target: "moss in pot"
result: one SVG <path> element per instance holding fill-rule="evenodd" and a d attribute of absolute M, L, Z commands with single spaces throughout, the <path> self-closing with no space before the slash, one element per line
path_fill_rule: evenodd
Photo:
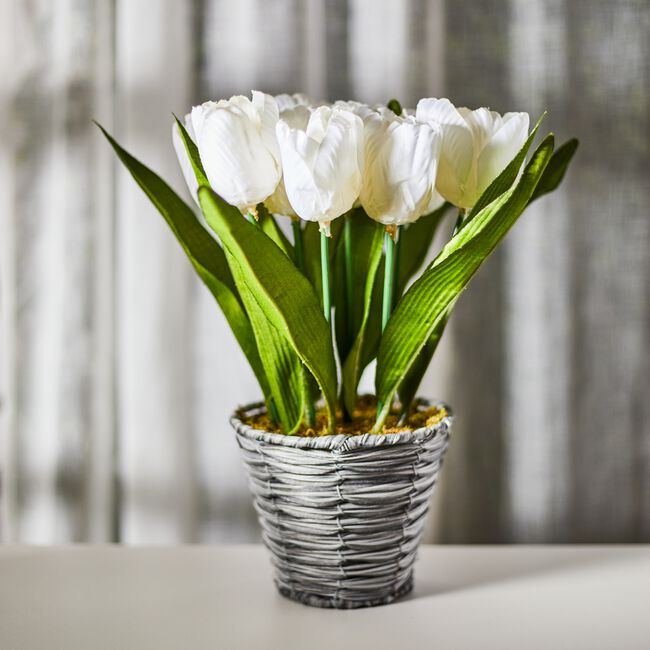
<path fill-rule="evenodd" d="M 414 398 L 458 296 L 530 202 L 559 186 L 578 143 L 573 139 L 555 151 L 553 136 L 548 134 L 525 162 L 540 123 L 529 132 L 528 114 L 457 109 L 447 100 L 421 99 L 416 111 L 403 111 L 394 99 L 389 108 L 349 102 L 315 104 L 302 95 L 273 97 L 254 91 L 251 100 L 240 96 L 199 106 L 173 125 L 173 141 L 186 181 L 204 220 L 159 177 L 126 152 L 105 132 L 115 151 L 168 223 L 200 277 L 218 302 L 259 382 L 263 401 L 238 409 L 231 419 L 243 455 L 265 543 L 270 552 L 278 588 L 284 595 L 311 605 L 348 608 L 388 603 L 412 589 L 414 562 L 429 501 L 449 440 L 453 412 L 447 404 Z M 420 274 L 436 233 L 455 206 L 457 215 L 448 240 Z M 363 370 L 376 359 L 375 396 L 358 397 L 358 387 Z M 290 218 L 291 238 L 280 223 Z"/>

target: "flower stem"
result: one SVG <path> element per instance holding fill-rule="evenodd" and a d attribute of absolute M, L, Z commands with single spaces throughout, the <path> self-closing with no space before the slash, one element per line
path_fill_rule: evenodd
<path fill-rule="evenodd" d="M 303 274 L 305 270 L 304 259 L 303 234 L 300 219 L 292 219 L 292 229 L 294 240 L 294 246 L 296 261 L 296 265 Z M 303 389 L 305 390 L 306 402 L 306 412 L 307 426 L 312 428 L 315 424 L 315 406 L 311 399 L 309 388 L 309 376 L 307 368 L 302 364 L 303 382 Z"/>
<path fill-rule="evenodd" d="M 394 258 L 393 287 L 393 294 L 392 298 L 391 311 L 394 310 L 396 304 L 401 296 L 398 293 L 398 275 L 399 269 L 402 238 L 402 230 L 398 227 L 395 234 L 396 239 L 395 243 Z"/>
<path fill-rule="evenodd" d="M 394 298 L 394 291 L 396 283 L 396 244 L 399 226 L 386 227 L 385 238 L 385 258 L 384 281 L 382 307 L 382 332 L 384 331 L 392 313 Z M 377 406 L 377 417 L 379 418 L 383 410 L 384 406 L 383 402 L 379 400 Z"/>
<path fill-rule="evenodd" d="M 320 240 L 322 285 L 323 301 L 323 310 L 326 321 L 330 324 L 331 322 L 331 295 L 330 280 L 329 257 L 329 236 L 325 233 L 321 231 Z"/>
<path fill-rule="evenodd" d="M 397 233 L 398 226 L 392 230 L 386 229 L 385 236 L 385 266 L 382 309 L 382 330 L 383 332 L 392 313 L 396 271 L 396 257 L 395 253 Z"/>
<path fill-rule="evenodd" d="M 346 303 L 346 326 L 348 339 L 351 346 L 354 335 L 354 330 L 353 307 L 354 297 L 353 293 L 354 289 L 352 249 L 352 235 L 351 216 L 349 215 L 345 218 L 344 227 L 344 245 L 345 279 Z"/>
<path fill-rule="evenodd" d="M 247 220 L 254 225 L 257 225 L 258 222 L 254 215 L 250 212 L 247 212 L 246 217 Z"/>

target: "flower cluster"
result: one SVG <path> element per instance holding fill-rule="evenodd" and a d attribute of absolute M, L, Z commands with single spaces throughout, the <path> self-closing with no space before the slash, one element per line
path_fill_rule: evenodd
<path fill-rule="evenodd" d="M 415 404 L 418 388 L 460 294 L 532 201 L 555 190 L 562 181 L 579 143 L 573 138 L 556 148 L 553 133 L 546 134 L 529 157 L 542 118 L 530 131 L 527 113 L 498 114 L 486 108 L 457 108 L 447 99 L 421 99 L 416 108 L 403 110 L 395 99 L 386 106 L 371 106 L 353 101 L 315 102 L 304 95 L 271 96 L 254 90 L 251 97 L 238 96 L 194 107 L 184 120 L 174 122 L 173 141 L 187 184 L 202 213 L 202 220 L 166 183 L 104 132 L 117 154 L 171 228 L 196 271 L 219 304 L 258 381 L 270 419 L 283 433 L 335 433 L 340 418 L 349 423 L 359 411 L 358 389 L 362 373 L 375 361 L 376 421 L 370 433 L 383 432 L 390 418 L 406 419 Z M 433 260 L 423 268 L 428 252 L 453 205 L 459 210 L 455 226 Z M 291 238 L 275 219 L 280 214 L 291 218 Z"/>
<path fill-rule="evenodd" d="M 464 211 L 469 210 L 525 143 L 529 128 L 528 113 L 508 113 L 501 115 L 486 108 L 473 109 L 457 108 L 447 99 L 421 99 L 414 110 L 395 111 L 383 106 L 370 106 L 353 101 L 315 102 L 301 94 L 272 96 L 253 90 L 251 99 L 241 96 L 195 106 L 184 120 L 186 130 L 197 146 L 208 181 L 220 196 L 244 213 L 256 215 L 256 206 L 263 202 L 270 212 L 319 223 L 322 232 L 328 233 L 330 222 L 360 204 L 369 217 L 391 228 L 413 222 L 447 201 Z M 176 123 L 172 132 L 175 149 L 192 195 L 196 198 L 197 181 Z"/>

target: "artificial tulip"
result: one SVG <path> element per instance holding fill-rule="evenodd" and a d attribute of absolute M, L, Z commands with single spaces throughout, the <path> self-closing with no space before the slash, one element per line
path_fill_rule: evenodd
<path fill-rule="evenodd" d="M 276 190 L 282 174 L 279 151 L 275 134 L 275 126 L 278 120 L 278 109 L 276 101 L 272 96 L 252 90 L 252 101 L 243 96 L 235 96 L 227 100 L 205 103 L 192 109 L 191 120 L 201 160 L 207 177 L 213 189 L 229 203 L 238 207 L 243 214 L 249 213 L 256 214 L 254 206 L 264 201 Z"/>
<path fill-rule="evenodd" d="M 282 178 L 279 183 L 275 191 L 265 202 L 267 209 L 272 213 L 288 217 L 297 218 L 297 215 L 288 198 L 285 187 L 284 178 Z M 310 112 L 307 103 L 296 103 L 288 108 L 282 109 L 280 113 L 280 119 L 291 127 L 304 130 L 309 122 Z M 292 98 L 299 97 L 306 100 L 306 96 L 302 95 L 276 96 L 279 106 L 281 105 L 279 99 L 283 97 L 291 99 Z M 284 102 L 285 107 L 289 105 L 288 100 Z"/>
<path fill-rule="evenodd" d="M 416 111 L 416 119 L 423 123 L 439 125 L 442 130 L 442 145 L 436 186 L 441 195 L 453 204 L 463 209 L 471 209 L 483 192 L 515 156 L 527 138 L 529 126 L 529 115 L 525 113 L 507 113 L 502 116 L 486 108 L 480 108 L 473 111 L 466 108 L 456 108 L 448 99 L 420 99 Z"/>
<path fill-rule="evenodd" d="M 375 113 L 364 120 L 365 150 L 365 167 L 360 198 L 361 204 L 368 216 L 381 223 L 393 227 L 413 222 L 428 211 L 432 202 L 439 199 L 434 188 L 441 141 L 441 132 L 438 126 L 418 123 L 412 118 L 402 118 L 386 111 L 383 115 Z"/>
<path fill-rule="evenodd" d="M 320 106 L 312 111 L 306 124 L 293 127 L 284 120 L 278 121 L 276 129 L 281 156 L 287 197 L 296 214 L 302 219 L 319 223 L 322 231 L 328 232 L 330 222 L 350 209 L 359 195 L 361 187 L 363 167 L 363 122 L 357 115 L 337 107 Z"/>

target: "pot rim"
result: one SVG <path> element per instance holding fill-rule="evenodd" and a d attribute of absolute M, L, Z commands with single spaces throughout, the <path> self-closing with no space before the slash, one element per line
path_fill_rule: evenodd
<path fill-rule="evenodd" d="M 423 410 L 432 406 L 444 408 L 448 414 L 433 426 L 403 431 L 397 433 L 379 434 L 367 433 L 359 435 L 341 434 L 332 434 L 311 437 L 299 436 L 261 430 L 244 423 L 241 419 L 243 415 L 250 415 L 266 410 L 264 402 L 255 402 L 239 407 L 230 418 L 230 422 L 237 434 L 251 440 L 264 442 L 268 444 L 305 449 L 315 449 L 339 453 L 359 448 L 368 448 L 389 446 L 412 443 L 420 443 L 437 435 L 449 435 L 454 418 L 453 412 L 450 406 L 441 400 L 430 400 L 418 397 L 415 402 L 416 408 Z"/>

